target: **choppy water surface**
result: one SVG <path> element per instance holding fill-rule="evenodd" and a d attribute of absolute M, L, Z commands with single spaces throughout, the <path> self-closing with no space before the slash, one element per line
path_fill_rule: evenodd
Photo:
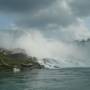
<path fill-rule="evenodd" d="M 47 69 L 43 70 L 44 69 L 38 70 L 34 70 L 26 71 L 17 73 L 2 71 L 4 72 L 0 72 L 0 90 L 90 90 L 90 68 L 71 68 L 69 69 L 70 68 L 66 69 L 52 70 L 45 70 Z"/>

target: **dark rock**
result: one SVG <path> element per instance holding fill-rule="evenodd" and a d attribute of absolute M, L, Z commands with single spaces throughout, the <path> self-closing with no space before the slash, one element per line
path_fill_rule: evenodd
<path fill-rule="evenodd" d="M 43 68 L 43 66 L 39 64 L 37 61 L 37 58 L 36 57 L 31 57 L 31 56 L 26 55 L 26 53 L 24 53 L 24 50 L 22 50 L 23 52 L 16 52 L 16 51 L 15 52 L 11 50 L 3 49 L 3 48 L 0 48 L 0 67 L 5 67 L 5 68 L 13 68 L 15 66 L 19 67 L 19 68 L 31 68 L 31 69 L 38 68 L 39 69 Z M 13 53 L 14 52 L 14 53 Z"/>

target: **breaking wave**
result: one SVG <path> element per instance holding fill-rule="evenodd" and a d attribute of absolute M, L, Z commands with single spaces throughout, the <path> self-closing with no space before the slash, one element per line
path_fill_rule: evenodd
<path fill-rule="evenodd" d="M 24 49 L 26 53 L 30 56 L 34 56 L 38 58 L 38 62 L 43 65 L 47 68 L 53 68 L 70 67 L 90 67 L 90 45 L 89 36 L 90 36 L 87 32 L 88 35 L 85 34 L 87 33 L 81 35 L 79 31 L 80 37 L 84 36 L 83 38 L 79 38 L 79 40 L 74 34 L 74 38 L 71 37 L 73 36 L 71 32 L 69 34 L 66 32 L 68 36 L 68 40 L 67 37 L 67 35 L 65 40 L 61 37 L 60 39 L 50 38 L 46 37 L 43 33 L 37 30 L 29 30 L 31 31 L 27 30 L 2 30 L 4 31 L 0 31 L 0 47 L 6 48 L 8 49 L 12 49 L 19 48 Z M 65 32 L 62 31 L 63 36 L 63 38 L 65 34 L 66 35 Z"/>

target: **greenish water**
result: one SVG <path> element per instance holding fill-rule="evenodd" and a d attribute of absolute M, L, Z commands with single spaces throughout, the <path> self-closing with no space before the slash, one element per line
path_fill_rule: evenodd
<path fill-rule="evenodd" d="M 9 72 L 11 71 L 5 72 L 7 71 L 3 72 L 5 71 L 0 72 L 0 90 L 90 90 L 90 68 L 71 68 L 73 69 L 68 69 L 52 70 L 42 70 L 44 69 L 38 70 L 33 70 L 25 71 L 17 73 Z"/>

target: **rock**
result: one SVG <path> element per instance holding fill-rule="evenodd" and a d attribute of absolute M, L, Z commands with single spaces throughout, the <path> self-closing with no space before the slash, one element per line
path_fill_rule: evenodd
<path fill-rule="evenodd" d="M 12 51 L 5 49 L 0 49 L 0 67 L 7 67 L 13 69 L 13 71 L 18 71 L 19 69 L 13 67 L 16 66 L 22 69 L 25 68 L 29 68 L 33 69 L 38 68 L 39 69 L 43 67 L 44 66 L 42 66 L 37 62 L 37 58 L 36 57 L 32 57 L 27 55 L 26 54 L 25 52 L 24 54 L 24 50 L 20 50 L 23 51 L 23 52 L 16 52 L 15 50 L 15 52 L 11 50 Z M 14 53 L 13 54 L 13 52 L 14 52 Z"/>

